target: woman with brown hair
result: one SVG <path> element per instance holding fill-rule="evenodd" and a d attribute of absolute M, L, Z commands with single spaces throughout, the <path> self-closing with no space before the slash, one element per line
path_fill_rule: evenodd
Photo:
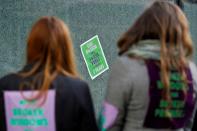
<path fill-rule="evenodd" d="M 53 17 L 43 17 L 35 23 L 31 31 L 27 43 L 27 64 L 22 71 L 8 75 L 0 79 L 0 126 L 0 130 L 3 131 L 98 131 L 95 120 L 93 107 L 88 85 L 79 78 L 75 64 L 72 43 L 68 28 L 61 19 Z"/>
<path fill-rule="evenodd" d="M 120 56 L 111 69 L 111 73 L 106 96 L 101 117 L 100 124 L 102 131 L 185 131 L 186 129 L 190 130 L 192 125 L 192 117 L 195 110 L 197 83 L 197 69 L 194 63 L 190 61 L 193 51 L 193 47 L 190 35 L 187 18 L 178 6 L 164 0 L 159 0 L 154 2 L 151 6 L 144 11 L 129 30 L 122 36 L 118 42 L 119 52 Z"/>

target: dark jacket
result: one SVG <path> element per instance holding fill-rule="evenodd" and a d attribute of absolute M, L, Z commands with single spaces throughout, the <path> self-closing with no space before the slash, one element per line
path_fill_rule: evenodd
<path fill-rule="evenodd" d="M 50 87 L 50 89 L 51 89 L 56 91 L 55 102 L 55 117 L 56 131 L 98 131 L 95 118 L 93 106 L 88 86 L 85 82 L 81 81 L 81 80 L 68 77 L 62 75 L 58 75 L 52 83 Z M 33 80 L 33 76 L 32 78 L 25 79 L 16 74 L 10 74 L 0 79 L 0 131 L 6 131 L 6 120 L 4 100 L 3 92 L 6 91 L 19 91 L 19 86 L 22 82 L 27 81 Z"/>

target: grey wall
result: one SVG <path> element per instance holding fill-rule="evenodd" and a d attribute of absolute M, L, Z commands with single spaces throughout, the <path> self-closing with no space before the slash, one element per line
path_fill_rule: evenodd
<path fill-rule="evenodd" d="M 104 50 L 109 66 L 109 68 L 117 56 L 116 42 L 120 35 L 131 25 L 138 15 L 142 12 L 144 8 L 150 0 L 0 0 L 0 68 L 0 77 L 4 76 L 5 74 L 19 70 L 25 64 L 25 60 L 26 38 L 31 27 L 34 22 L 40 17 L 46 15 L 50 15 L 57 16 L 65 21 L 69 26 L 72 33 L 72 37 L 74 42 L 75 52 L 76 53 L 79 70 L 84 78 L 90 85 L 95 107 L 97 114 L 99 112 L 106 88 L 108 76 L 110 69 L 93 81 L 89 77 L 87 70 L 80 51 L 80 44 L 81 44 L 93 36 L 98 35 Z M 193 39 L 196 44 L 197 40 L 197 5 L 186 4 L 185 10 L 190 22 L 191 30 Z M 194 56 L 197 58 L 197 55 Z"/>

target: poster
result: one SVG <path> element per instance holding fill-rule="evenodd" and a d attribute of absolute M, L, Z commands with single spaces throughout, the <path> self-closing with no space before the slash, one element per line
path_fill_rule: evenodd
<path fill-rule="evenodd" d="M 55 91 L 53 90 L 49 90 L 47 94 L 48 94 L 45 101 L 41 106 L 40 104 L 43 100 L 42 98 L 38 100 L 30 101 L 27 100 L 23 98 L 20 91 L 5 91 L 4 94 L 5 105 L 6 117 L 7 131 L 55 131 L 56 127 L 55 122 Z M 32 91 L 34 92 L 28 91 L 22 91 L 23 95 L 28 98 L 39 92 L 37 91 Z"/>
<path fill-rule="evenodd" d="M 109 67 L 106 60 L 101 44 L 97 35 L 93 37 L 89 40 L 83 43 L 80 47 L 81 47 L 81 51 L 87 67 L 89 74 L 90 75 L 92 80 L 96 78 L 96 77 L 100 75 L 104 72 L 109 69 Z"/>

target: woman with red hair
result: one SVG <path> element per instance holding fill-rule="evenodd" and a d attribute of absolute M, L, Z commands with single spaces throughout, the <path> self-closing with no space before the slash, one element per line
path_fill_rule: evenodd
<path fill-rule="evenodd" d="M 95 120 L 93 106 L 89 90 L 88 85 L 79 78 L 74 59 L 73 47 L 68 27 L 64 23 L 63 21 L 55 17 L 43 17 L 35 23 L 29 35 L 27 43 L 27 65 L 20 72 L 7 75 L 0 80 L 0 130 L 3 131 L 98 131 Z"/>

